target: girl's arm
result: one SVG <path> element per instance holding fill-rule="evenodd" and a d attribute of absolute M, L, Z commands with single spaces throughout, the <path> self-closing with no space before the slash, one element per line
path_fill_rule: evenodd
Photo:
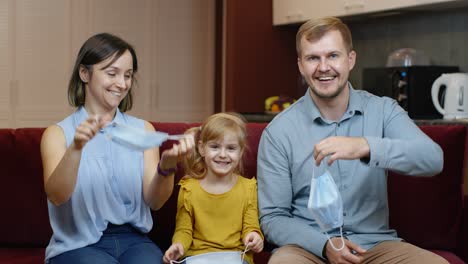
<path fill-rule="evenodd" d="M 258 251 L 254 252 L 260 252 L 263 248 L 263 240 L 264 238 L 259 225 L 258 208 L 257 194 L 256 181 L 254 177 L 248 181 L 249 186 L 249 190 L 245 193 L 248 193 L 248 203 L 247 208 L 245 212 L 244 217 L 242 236 L 243 241 L 246 245 L 250 242 L 254 241 L 255 247 Z M 252 246 L 248 246 L 251 248 L 252 250 Z"/>
<path fill-rule="evenodd" d="M 163 257 L 163 262 L 167 264 L 170 264 L 172 260 L 173 261 L 176 261 L 185 254 L 185 252 L 182 244 L 177 242 L 178 243 L 173 243 L 165 253 Z"/>
<path fill-rule="evenodd" d="M 172 240 L 173 244 L 177 243 L 181 243 L 186 253 L 192 243 L 193 237 L 193 222 L 191 209 L 190 205 L 186 203 L 185 198 L 186 192 L 184 180 L 181 180 L 181 187 L 179 191 L 177 206 L 176 222 L 176 226 L 174 234 Z"/>

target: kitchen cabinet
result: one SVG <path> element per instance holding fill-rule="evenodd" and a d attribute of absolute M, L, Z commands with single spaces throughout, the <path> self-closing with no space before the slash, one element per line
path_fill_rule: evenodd
<path fill-rule="evenodd" d="M 386 0 L 331 0 L 327 1 L 315 0 L 273 0 L 273 25 L 279 25 L 301 23 L 315 17 L 330 16 L 344 17 L 348 16 L 380 12 L 413 8 L 429 8 L 434 5 L 443 6 L 466 5 L 468 1 L 464 0 L 394 0 L 390 1 Z"/>
<path fill-rule="evenodd" d="M 102 0 L 98 1 L 86 0 L 0 0 L 0 127 L 43 127 L 58 122 L 75 109 L 68 105 L 67 96 L 68 80 L 78 51 L 85 40 L 96 33 L 109 32 L 117 35 L 128 41 L 135 47 L 139 61 L 138 84 L 134 91 L 134 107 L 129 113 L 148 120 L 157 121 L 199 121 L 213 112 L 214 104 L 213 96 L 214 84 L 214 0 L 205 0 L 194 3 L 183 0 Z"/>

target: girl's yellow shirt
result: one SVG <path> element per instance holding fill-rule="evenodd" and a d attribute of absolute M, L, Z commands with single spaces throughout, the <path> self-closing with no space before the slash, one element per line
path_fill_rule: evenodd
<path fill-rule="evenodd" d="M 231 190 L 222 194 L 211 194 L 204 190 L 200 184 L 199 180 L 191 178 L 184 178 L 178 183 L 181 187 L 179 193 L 176 220 L 176 229 L 172 240 L 173 243 L 180 242 L 184 246 L 185 256 L 190 256 L 217 251 L 243 251 L 245 247 L 242 239 L 250 232 L 254 231 L 259 233 L 263 237 L 259 226 L 257 196 L 257 187 L 255 178 L 248 179 L 238 175 L 238 180 Z M 246 255 L 245 259 L 251 264 L 253 263 L 253 254 L 249 251 Z"/>

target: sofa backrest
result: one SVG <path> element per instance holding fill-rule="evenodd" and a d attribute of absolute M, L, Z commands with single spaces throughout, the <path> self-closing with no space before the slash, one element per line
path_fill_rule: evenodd
<path fill-rule="evenodd" d="M 40 153 L 40 141 L 44 128 L 23 128 L 19 129 L 5 131 L 5 130 L 0 131 L 0 168 L 7 168 L 5 172 L 4 178 L 0 192 L 0 210 L 3 211 L 3 217 L 0 218 L 0 245 L 17 246 L 25 247 L 26 246 L 42 246 L 47 245 L 51 235 L 51 229 L 49 223 L 47 208 L 46 197 L 43 186 L 42 169 L 42 165 Z"/>
<path fill-rule="evenodd" d="M 389 173 L 389 184 L 390 222 L 392 227 L 396 228 L 400 236 L 410 242 L 426 248 L 453 249 L 460 226 L 462 203 L 462 172 L 466 133 L 466 128 L 462 126 L 423 126 L 422 130 L 443 147 L 445 160 L 443 172 L 435 177 L 425 178 L 408 177 Z M 3 213 L 0 219 L 0 246 L 43 247 L 47 245 L 51 235 L 51 230 L 48 219 L 46 196 L 43 189 L 42 166 L 40 156 L 40 141 L 44 128 L 22 128 L 20 129 L 0 129 L 0 165 L 4 173 L 4 179 L 0 188 L 0 209 Z M 174 228 L 178 188 L 176 187 L 168 202 L 158 211 L 153 213 L 155 224 L 150 236 L 161 248 L 166 248 L 171 242 L 171 238 Z M 256 175 L 256 158 L 259 139 L 266 124 L 248 123 L 249 152 L 245 156 L 245 176 L 250 178 Z M 175 134 L 182 133 L 190 127 L 199 125 L 196 123 L 153 123 L 157 130 Z M 167 142 L 161 147 L 161 151 L 169 147 L 174 142 Z M 176 182 L 184 175 L 180 169 L 176 177 Z"/>
<path fill-rule="evenodd" d="M 397 230 L 399 236 L 409 242 L 428 249 L 442 249 L 453 251 L 457 248 L 461 229 L 461 223 L 463 211 L 463 177 L 466 131 L 465 126 L 440 126 L 422 126 L 421 129 L 430 137 L 441 146 L 444 152 L 444 167 L 441 173 L 433 177 L 408 177 L 390 171 L 388 179 L 388 190 L 390 213 L 390 225 Z"/>

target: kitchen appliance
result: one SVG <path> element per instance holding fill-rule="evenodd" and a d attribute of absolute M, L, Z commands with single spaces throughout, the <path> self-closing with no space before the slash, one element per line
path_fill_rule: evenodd
<path fill-rule="evenodd" d="M 421 51 L 416 49 L 410 48 L 403 48 L 394 51 L 388 56 L 386 66 L 389 67 L 400 67 L 417 66 L 421 66 L 430 65 L 430 61 L 428 57 Z"/>
<path fill-rule="evenodd" d="M 444 73 L 451 73 L 460 71 L 458 66 L 411 66 L 407 67 L 393 67 L 363 68 L 363 76 L 362 89 L 379 96 L 387 96 L 396 100 L 408 113 L 412 119 L 439 119 L 443 117 L 435 107 L 432 101 L 431 90 L 434 80 Z"/>
<path fill-rule="evenodd" d="M 442 114 L 444 119 L 453 119 L 468 118 L 468 75 L 464 73 L 451 73 L 449 74 L 443 74 L 438 78 L 437 78 L 433 84 L 431 92 L 432 96 L 432 100 L 436 109 Z M 439 94 L 442 87 L 445 87 L 445 92 L 442 100 L 440 100 Z M 443 107 L 440 105 L 443 100 Z"/>

